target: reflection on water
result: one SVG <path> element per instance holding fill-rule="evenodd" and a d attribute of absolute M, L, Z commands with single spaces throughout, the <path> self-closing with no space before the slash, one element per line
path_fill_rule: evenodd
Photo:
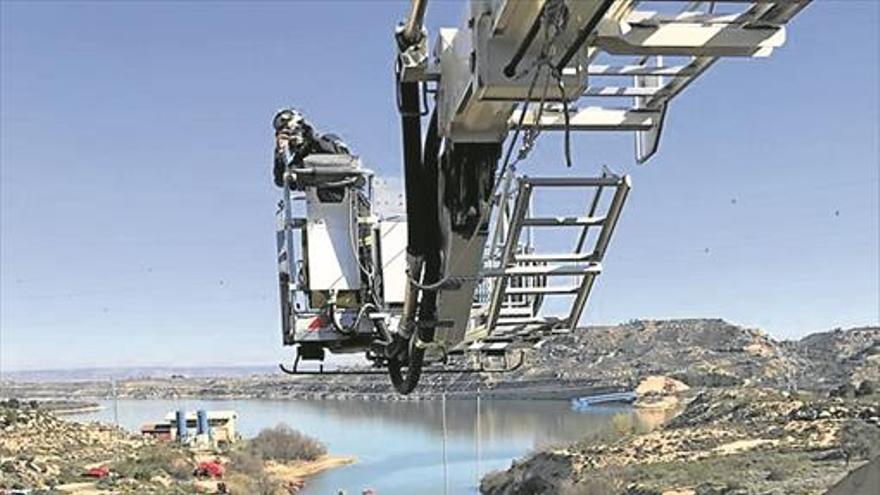
<path fill-rule="evenodd" d="M 450 494 L 475 493 L 479 477 L 489 471 L 509 467 L 511 460 L 539 447 L 568 442 L 610 431 L 614 414 L 632 414 L 628 409 L 604 408 L 587 412 L 573 412 L 566 401 L 482 400 L 478 425 L 476 400 L 450 400 L 446 402 L 446 477 L 443 470 L 444 440 L 441 401 L 408 402 L 291 400 L 283 401 L 248 400 L 214 401 L 180 400 L 119 400 L 115 411 L 112 402 L 105 402 L 101 411 L 73 416 L 76 420 L 96 420 L 112 422 L 116 416 L 121 426 L 137 431 L 143 422 L 158 420 L 169 411 L 180 408 L 233 409 L 239 413 L 239 430 L 244 437 L 254 436 L 260 429 L 283 422 L 321 440 L 333 454 L 357 455 L 358 463 L 322 474 L 311 480 L 305 493 L 336 495 L 340 489 L 351 495 L 359 495 L 364 488 L 374 488 L 380 495 L 411 494 L 443 494 L 447 487 Z"/>

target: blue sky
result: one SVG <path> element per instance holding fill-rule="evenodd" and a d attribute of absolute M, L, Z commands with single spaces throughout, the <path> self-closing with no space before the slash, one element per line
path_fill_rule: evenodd
<path fill-rule="evenodd" d="M 392 29 L 408 9 L 403 2 L 24 2 L 0 1 L 0 360 L 0 369 L 80 366 L 242 364 L 273 363 L 290 352 L 280 347 L 274 256 L 274 210 L 278 195 L 270 180 L 271 116 L 278 107 L 296 104 L 320 127 L 341 134 L 372 168 L 390 176 L 400 171 L 399 123 L 394 104 Z M 790 24 L 787 44 L 768 59 L 722 61 L 673 102 L 658 155 L 648 166 L 632 166 L 632 138 L 628 134 L 574 137 L 575 173 L 592 174 L 604 163 L 633 175 L 634 187 L 585 317 L 588 323 L 615 323 L 633 318 L 720 317 L 786 338 L 829 328 L 879 323 L 878 256 L 878 26 L 878 2 L 817 1 Z M 558 136 L 544 136 L 523 172 L 565 175 Z M 436 1 L 429 9 L 429 28 L 456 25 L 463 4 Z"/>

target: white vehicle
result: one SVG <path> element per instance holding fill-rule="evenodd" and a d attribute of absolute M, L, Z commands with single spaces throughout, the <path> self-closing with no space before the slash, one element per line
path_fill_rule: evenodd
<path fill-rule="evenodd" d="M 541 131 L 565 131 L 565 160 L 570 166 L 569 135 L 577 131 L 629 131 L 635 135 L 635 161 L 643 163 L 656 153 L 669 101 L 722 57 L 766 57 L 785 42 L 785 24 L 811 0 L 470 0 L 461 27 L 441 29 L 430 48 L 423 20 L 428 0 L 413 0 L 410 16 L 397 30 L 397 100 L 402 124 L 406 218 L 382 218 L 373 211 L 372 175 L 336 136 L 318 136 L 301 115 L 289 109 L 276 115 L 275 183 L 284 189 L 278 217 L 278 254 L 284 344 L 298 347 L 292 373 L 313 373 L 299 369 L 300 360 L 323 360 L 326 352 L 361 352 L 380 369 L 386 368 L 397 391 L 411 393 L 424 371 L 504 371 L 518 366 L 524 353 L 549 333 L 567 332 L 578 325 L 631 185 L 630 178 L 607 171 L 600 177 L 516 177 L 514 163 L 527 155 Z M 574 189 L 586 189 L 582 214 L 533 214 L 534 196 Z M 570 232 L 572 249 L 559 252 L 537 252 L 532 233 L 545 228 Z M 467 367 L 445 368 L 449 355 L 473 353 Z M 566 298 L 565 311 L 554 317 L 545 310 L 549 298 Z"/>

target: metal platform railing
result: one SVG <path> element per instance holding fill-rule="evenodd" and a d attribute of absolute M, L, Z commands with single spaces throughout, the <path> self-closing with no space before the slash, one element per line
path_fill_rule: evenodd
<path fill-rule="evenodd" d="M 482 321 L 478 326 L 489 341 L 508 337 L 522 337 L 541 332 L 569 331 L 576 326 L 583 312 L 596 277 L 602 270 L 602 261 L 631 186 L 630 177 L 615 175 L 606 170 L 601 178 L 557 177 L 521 177 L 513 188 L 513 177 L 505 177 L 499 200 L 499 208 L 492 231 L 491 243 L 487 249 L 487 265 L 483 271 L 488 297 L 476 310 Z M 545 194 L 563 190 L 592 190 L 593 194 L 582 216 L 534 215 L 533 201 L 537 190 L 545 190 Z M 545 231 L 551 229 L 574 230 L 570 251 L 538 252 L 533 241 L 533 230 Z M 547 316 L 542 310 L 546 296 L 570 296 L 570 303 L 563 315 Z M 609 192 L 610 200 L 602 201 Z M 595 235 L 588 235 L 594 230 L 599 232 Z M 570 283 L 559 283 L 563 278 Z"/>

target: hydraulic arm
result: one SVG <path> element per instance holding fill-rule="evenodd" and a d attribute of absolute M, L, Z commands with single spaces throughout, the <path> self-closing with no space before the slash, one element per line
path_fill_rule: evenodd
<path fill-rule="evenodd" d="M 569 331 L 579 323 L 632 184 L 630 178 L 605 169 L 599 178 L 576 175 L 570 140 L 575 132 L 633 132 L 636 162 L 645 163 L 656 153 L 669 102 L 716 62 L 725 57 L 766 57 L 785 42 L 785 25 L 811 0 L 469 0 L 459 28 L 441 28 L 431 42 L 424 24 L 428 0 L 413 0 L 407 19 L 396 28 L 396 101 L 400 116 L 406 217 L 384 213 L 375 205 L 373 175 L 337 136 L 317 133 L 298 111 L 284 110 L 275 117 L 276 143 L 274 181 L 284 191 L 278 214 L 278 255 L 284 344 L 297 346 L 295 373 L 300 360 L 323 360 L 326 352 L 363 352 L 379 371 L 386 368 L 397 391 L 411 393 L 423 372 L 500 371 L 514 367 L 508 356 L 526 351 L 548 334 Z M 563 131 L 562 175 L 554 177 L 517 177 L 516 163 L 526 158 L 544 131 Z M 573 191 L 584 196 L 575 213 L 535 214 L 536 197 Z M 571 233 L 570 244 L 542 245 L 535 234 L 550 229 Z M 476 359 L 455 361 L 455 354 L 473 353 Z M 559 316 L 548 315 L 548 307 L 564 309 Z M 544 304 L 559 297 L 565 304 Z"/>

